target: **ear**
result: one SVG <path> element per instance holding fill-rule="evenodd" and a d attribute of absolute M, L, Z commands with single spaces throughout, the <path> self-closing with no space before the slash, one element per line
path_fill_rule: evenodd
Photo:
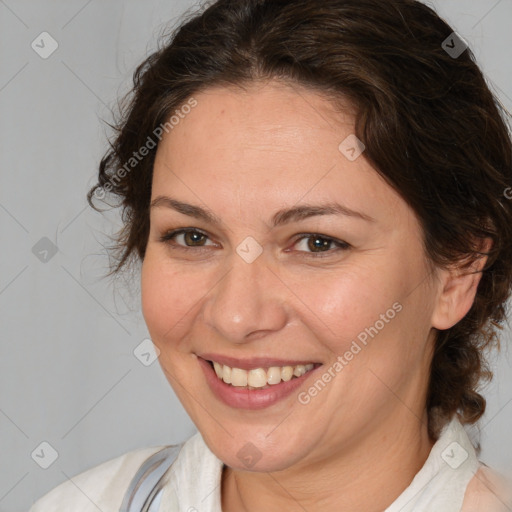
<path fill-rule="evenodd" d="M 469 311 L 474 301 L 478 285 L 482 276 L 482 271 L 487 260 L 487 256 L 479 256 L 468 268 L 463 270 L 457 267 L 452 269 L 443 269 L 438 272 L 439 281 L 439 293 L 436 304 L 433 311 L 431 321 L 432 327 L 442 330 L 448 329 L 452 327 L 461 320 Z M 488 253 L 492 245 L 492 241 L 489 237 L 481 241 L 482 242 L 478 251 Z"/>

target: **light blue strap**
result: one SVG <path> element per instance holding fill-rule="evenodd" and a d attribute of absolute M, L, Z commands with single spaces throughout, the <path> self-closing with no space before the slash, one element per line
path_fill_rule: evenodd
<path fill-rule="evenodd" d="M 154 499 L 152 500 L 150 505 L 148 509 L 148 512 L 159 512 L 162 496 L 163 491 L 162 489 L 158 491 L 158 492 Z"/>
<path fill-rule="evenodd" d="M 158 488 L 158 484 L 178 455 L 181 445 L 174 445 L 163 448 L 148 458 L 141 466 L 133 478 L 125 494 L 122 504 L 120 508 L 120 512 L 158 512 L 162 495 L 162 490 Z"/>

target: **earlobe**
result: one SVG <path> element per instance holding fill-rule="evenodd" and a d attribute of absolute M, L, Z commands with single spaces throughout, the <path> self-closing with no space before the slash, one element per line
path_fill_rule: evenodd
<path fill-rule="evenodd" d="M 440 290 L 432 316 L 432 327 L 441 330 L 445 330 L 450 328 L 463 319 L 465 315 L 469 312 L 474 301 L 479 283 L 481 279 L 483 270 L 487 260 L 487 256 L 480 256 L 471 266 L 466 269 L 455 268 L 450 270 L 444 269 L 439 272 L 439 290 Z M 491 239 L 486 239 L 482 245 L 482 252 L 488 253 L 492 244 Z"/>

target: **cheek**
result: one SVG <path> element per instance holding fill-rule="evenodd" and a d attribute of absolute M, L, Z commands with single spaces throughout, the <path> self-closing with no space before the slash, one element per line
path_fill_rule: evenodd
<path fill-rule="evenodd" d="M 353 267 L 336 275 L 324 276 L 311 282 L 304 280 L 301 295 L 307 304 L 311 304 L 310 328 L 330 353 L 329 358 L 333 362 L 341 355 L 343 368 L 341 382 L 347 379 L 375 392 L 374 386 L 382 387 L 375 374 L 394 387 L 405 378 L 408 372 L 415 371 L 423 365 L 425 360 L 425 345 L 429 329 L 428 319 L 429 309 L 425 299 L 426 291 L 417 283 L 424 270 L 419 264 L 414 265 L 403 262 L 399 264 L 388 260 L 385 266 L 377 264 Z"/>
<path fill-rule="evenodd" d="M 331 349 L 342 353 L 352 341 L 361 334 L 360 338 L 364 341 L 365 330 L 377 324 L 378 331 L 384 331 L 390 323 L 398 317 L 396 310 L 401 308 L 395 305 L 403 294 L 401 290 L 401 283 L 392 279 L 389 273 L 379 271 L 378 267 L 374 266 L 365 267 L 353 268 L 349 271 L 344 270 L 336 274 L 325 275 L 313 280 L 305 280 L 298 289 L 305 303 L 310 306 L 311 311 L 310 318 L 318 325 L 312 328 L 317 332 L 324 332 L 324 339 L 330 340 Z"/>
<path fill-rule="evenodd" d="M 395 393 L 402 397 L 406 396 L 407 385 L 412 384 L 416 392 L 427 378 L 427 372 L 424 345 L 428 331 L 421 317 L 426 315 L 409 295 L 409 282 L 401 280 L 388 266 L 388 273 L 361 269 L 353 274 L 344 273 L 335 283 L 319 280 L 316 287 L 310 287 L 310 303 L 315 305 L 313 314 L 308 315 L 312 322 L 310 329 L 329 352 L 329 362 L 324 373 L 330 372 L 333 377 L 328 385 L 332 392 L 323 395 L 326 404 L 343 414 L 350 410 L 353 415 L 366 415 L 372 410 L 376 410 L 384 404 L 394 400 Z M 361 396 L 367 397 L 361 402 Z"/>
<path fill-rule="evenodd" d="M 204 289 L 199 286 L 200 278 L 191 274 L 185 274 L 170 268 L 169 264 L 148 250 L 142 266 L 141 279 L 141 290 L 142 310 L 145 321 L 154 343 L 160 347 L 165 343 L 174 339 L 179 339 L 186 330 L 186 326 L 193 314 L 194 304 L 198 303 L 200 292 Z"/>

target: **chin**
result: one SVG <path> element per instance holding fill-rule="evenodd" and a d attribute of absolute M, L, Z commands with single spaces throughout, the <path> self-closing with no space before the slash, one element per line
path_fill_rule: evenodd
<path fill-rule="evenodd" d="M 206 443 L 214 454 L 228 466 L 234 469 L 245 471 L 264 472 L 271 472 L 284 470 L 300 462 L 307 455 L 309 444 L 314 445 L 313 440 L 305 440 L 303 436 L 298 433 L 291 435 L 284 429 L 278 434 L 279 425 L 273 433 L 273 427 L 268 426 L 264 428 L 261 426 L 252 428 L 246 424 L 236 426 L 225 424 L 226 430 L 212 432 L 210 428 L 198 427 Z"/>

